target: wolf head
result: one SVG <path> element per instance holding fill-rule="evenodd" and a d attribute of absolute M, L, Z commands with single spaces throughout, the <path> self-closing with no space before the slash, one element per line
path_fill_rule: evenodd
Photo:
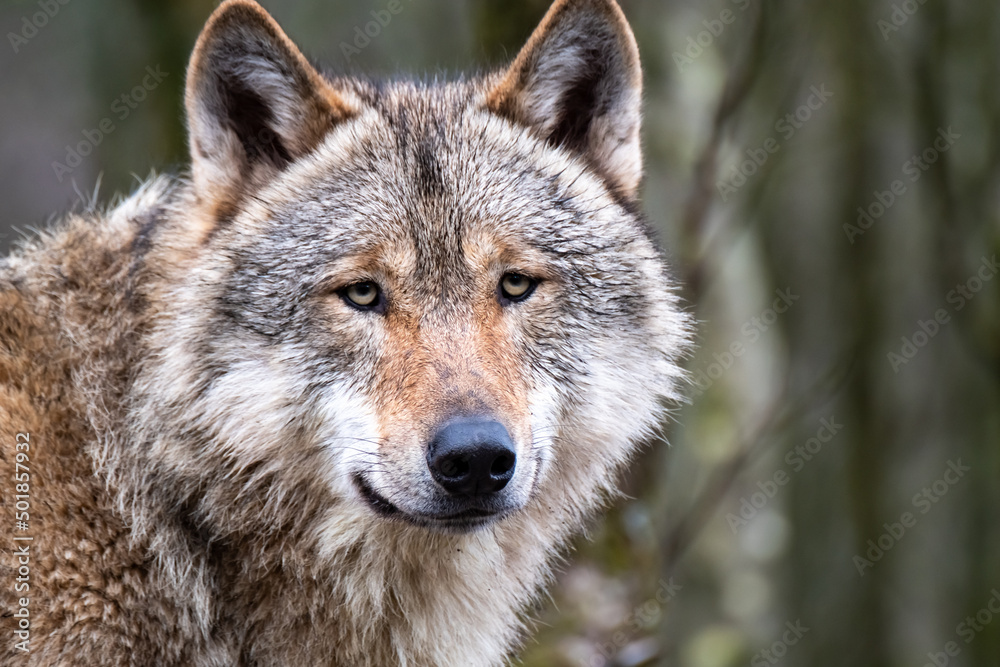
<path fill-rule="evenodd" d="M 193 174 L 190 210 L 171 233 L 163 269 L 149 296 L 157 309 L 136 391 L 137 433 L 157 475 L 170 475 L 172 484 L 144 483 L 185 491 L 171 502 L 211 535 L 265 532 L 294 524 L 323 544 L 348 531 L 395 530 L 460 535 L 541 521 L 554 542 L 609 490 L 614 473 L 662 416 L 662 400 L 674 398 L 686 328 L 656 246 L 638 214 L 641 74 L 636 43 L 620 9 L 612 0 L 558 0 L 508 69 L 480 78 L 432 84 L 329 78 L 317 73 L 264 10 L 248 0 L 229 0 L 216 11 L 199 39 L 188 73 L 186 100 Z"/>

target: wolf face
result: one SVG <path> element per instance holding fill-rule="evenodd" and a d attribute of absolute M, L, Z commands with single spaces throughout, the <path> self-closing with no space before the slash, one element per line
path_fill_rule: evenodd
<path fill-rule="evenodd" d="M 375 83 L 319 76 L 259 6 L 238 0 L 220 7 L 199 40 L 189 72 L 187 98 L 197 211 L 174 242 L 175 272 L 152 300 L 162 305 L 150 360 L 139 386 L 147 389 L 138 421 L 163 444 L 151 447 L 196 489 L 238 484 L 233 499 L 264 482 L 270 495 L 290 481 L 323 490 L 340 517 L 349 511 L 360 525 L 387 521 L 458 533 L 489 527 L 535 503 L 591 504 L 636 442 L 658 422 L 661 398 L 673 396 L 685 328 L 658 254 L 633 204 L 640 176 L 639 109 L 641 79 L 634 39 L 613 1 L 557 2 L 509 70 L 485 78 L 441 84 Z M 207 441 L 223 456 L 222 479 L 207 480 L 195 468 Z M 161 434 L 185 434 L 166 445 Z"/>

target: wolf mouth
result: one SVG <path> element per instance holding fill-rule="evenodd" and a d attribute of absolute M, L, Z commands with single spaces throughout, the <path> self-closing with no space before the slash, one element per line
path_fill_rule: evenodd
<path fill-rule="evenodd" d="M 374 489 L 363 475 L 356 475 L 353 481 L 365 502 L 378 514 L 384 517 L 397 518 L 418 526 L 436 528 L 451 531 L 466 532 L 486 525 L 504 516 L 505 512 L 476 507 L 471 507 L 450 514 L 416 515 L 408 513 L 400 509 Z"/>
<path fill-rule="evenodd" d="M 368 482 L 362 475 L 357 475 L 354 479 L 355 484 L 363 498 L 375 512 L 383 516 L 392 517 L 403 515 L 402 511 L 389 501 L 375 491 Z"/>

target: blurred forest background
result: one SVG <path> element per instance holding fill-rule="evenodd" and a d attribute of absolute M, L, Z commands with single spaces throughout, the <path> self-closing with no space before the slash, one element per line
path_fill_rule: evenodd
<path fill-rule="evenodd" d="M 1000 665 L 1000 221 L 1000 8 L 994 0 L 774 0 L 622 0 L 642 51 L 646 80 L 644 207 L 657 227 L 699 326 L 699 349 L 688 365 L 696 382 L 661 441 L 650 444 L 626 481 L 627 493 L 578 545 L 537 614 L 536 631 L 520 660 L 527 667 L 671 665 L 679 667 Z M 0 245 L 90 197 L 100 179 L 100 201 L 130 190 L 153 169 L 181 171 L 186 163 L 182 109 L 183 71 L 196 35 L 215 4 L 207 0 L 0 0 L 0 201 L 4 202 Z M 265 4 L 301 48 L 331 71 L 439 74 L 499 64 L 514 54 L 548 7 L 548 0 L 407 0 L 386 25 L 371 24 L 386 0 L 265 0 Z"/>

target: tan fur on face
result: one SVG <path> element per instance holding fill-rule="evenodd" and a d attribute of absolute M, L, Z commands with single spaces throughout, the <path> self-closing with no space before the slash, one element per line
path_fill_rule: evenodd
<path fill-rule="evenodd" d="M 340 283 L 348 284 L 368 276 L 381 276 L 388 303 L 373 383 L 366 391 L 374 402 L 379 428 L 379 452 L 390 486 L 378 489 L 391 498 L 410 491 L 416 482 L 427 483 L 426 452 L 430 442 L 448 421 L 458 418 L 479 418 L 498 421 L 506 427 L 522 461 L 516 475 L 525 475 L 525 484 L 534 476 L 529 461 L 532 440 L 528 402 L 528 377 L 512 323 L 514 305 L 505 308 L 498 300 L 498 282 L 508 266 L 516 266 L 522 271 L 534 266 L 529 260 L 516 261 L 517 251 L 504 249 L 497 239 L 481 233 L 465 240 L 467 267 L 474 280 L 449 305 L 447 297 L 433 307 L 440 285 L 420 282 L 415 272 L 412 248 L 374 249 L 344 262 Z"/>
<path fill-rule="evenodd" d="M 509 338 L 503 334 L 506 327 L 499 304 L 487 302 L 476 303 L 467 315 L 450 315 L 436 323 L 421 327 L 413 316 L 387 314 L 387 354 L 379 360 L 377 371 L 379 379 L 373 389 L 385 427 L 384 435 L 389 443 L 415 441 L 424 445 L 449 418 L 464 416 L 477 416 L 500 420 L 521 442 L 531 438 L 526 425 L 526 389 L 522 372 L 518 372 L 521 361 L 514 353 Z"/>

